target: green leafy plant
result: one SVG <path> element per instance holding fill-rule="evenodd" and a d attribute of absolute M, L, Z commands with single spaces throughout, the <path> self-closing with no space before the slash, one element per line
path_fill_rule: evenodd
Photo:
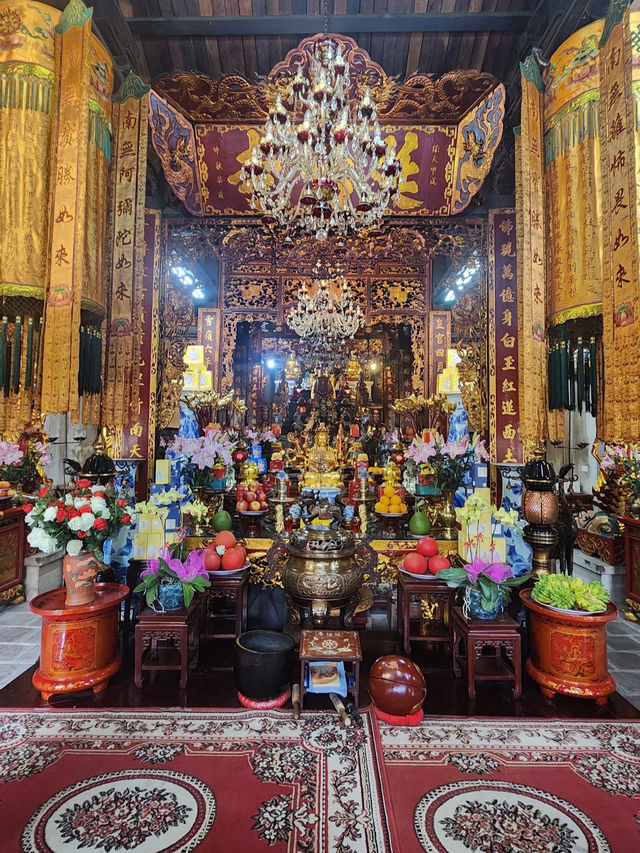
<path fill-rule="evenodd" d="M 532 598 L 540 603 L 568 610 L 582 610 L 588 612 L 595 612 L 604 610 L 610 598 L 609 592 L 598 580 L 585 584 L 582 579 L 564 574 L 548 574 L 539 577 L 531 592 Z"/>

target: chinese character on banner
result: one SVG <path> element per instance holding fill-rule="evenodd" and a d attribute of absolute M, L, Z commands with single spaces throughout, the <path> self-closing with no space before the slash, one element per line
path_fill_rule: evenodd
<path fill-rule="evenodd" d="M 204 346 L 205 365 L 203 369 L 211 371 L 213 384 L 213 388 L 217 390 L 220 377 L 220 363 L 219 359 L 221 323 L 220 309 L 200 308 L 198 312 L 198 328 L 197 343 Z"/>
<path fill-rule="evenodd" d="M 522 447 L 519 426 L 518 373 L 518 344 L 517 265 L 515 236 L 515 210 L 492 210 L 489 216 L 489 239 L 492 262 L 489 271 L 489 316 L 490 436 L 490 452 L 493 461 L 504 464 L 514 464 L 522 462 Z M 511 241 L 505 239 L 505 235 L 511 235 Z M 514 260 L 505 262 L 506 257 Z"/>
<path fill-rule="evenodd" d="M 428 354 L 427 358 L 428 368 L 426 372 L 427 390 L 427 396 L 437 393 L 438 374 L 442 372 L 447 365 L 447 352 L 451 347 L 451 314 L 447 311 L 431 311 L 429 315 L 428 328 Z"/>

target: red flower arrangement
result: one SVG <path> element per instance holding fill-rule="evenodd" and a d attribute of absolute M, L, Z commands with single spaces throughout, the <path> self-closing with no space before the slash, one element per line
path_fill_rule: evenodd
<path fill-rule="evenodd" d="M 27 504 L 22 507 L 26 514 L 25 520 L 31 530 L 27 538 L 30 545 L 46 553 L 50 553 L 63 547 L 69 555 L 76 556 L 83 551 L 95 553 L 98 560 L 103 561 L 103 545 L 107 539 L 115 536 L 121 528 L 132 524 L 132 510 L 123 498 L 118 498 L 112 488 L 93 485 L 88 479 L 79 479 L 73 490 L 61 496 L 51 487 L 43 487 L 35 504 Z"/>

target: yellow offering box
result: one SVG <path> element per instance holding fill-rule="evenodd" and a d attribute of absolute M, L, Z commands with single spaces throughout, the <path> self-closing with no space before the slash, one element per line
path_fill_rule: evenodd
<path fill-rule="evenodd" d="M 186 349 L 185 354 L 183 359 L 186 364 L 192 367 L 197 367 L 204 366 L 204 347 L 201 345 L 189 345 Z"/>

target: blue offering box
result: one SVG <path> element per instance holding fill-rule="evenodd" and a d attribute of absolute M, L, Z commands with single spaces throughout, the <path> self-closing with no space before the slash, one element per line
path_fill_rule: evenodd
<path fill-rule="evenodd" d="M 262 449 L 260 445 L 253 445 L 251 448 L 251 459 L 254 461 L 258 461 L 262 459 Z"/>

